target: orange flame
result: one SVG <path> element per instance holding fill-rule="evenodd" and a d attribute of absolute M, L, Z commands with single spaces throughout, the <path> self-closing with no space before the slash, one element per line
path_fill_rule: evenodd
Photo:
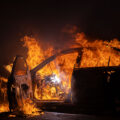
<path fill-rule="evenodd" d="M 42 69 L 38 71 L 39 76 L 40 74 L 40 79 L 42 79 L 46 76 L 48 75 L 55 74 L 60 80 L 61 81 L 59 85 L 54 86 L 50 86 L 50 84 L 45 85 L 45 83 L 44 79 L 40 87 L 35 86 L 35 97 L 40 100 L 64 100 L 66 95 L 70 92 L 71 84 L 71 77 L 74 66 L 78 53 L 71 53 L 73 54 L 64 55 L 56 58 L 54 61 L 47 65 Z M 107 66 L 109 58 L 110 58 L 110 66 L 116 66 L 120 65 L 120 62 L 119 53 L 112 48 L 113 47 L 115 47 L 120 48 L 120 42 L 116 39 L 114 39 L 109 42 L 101 40 L 97 40 L 90 42 L 90 41 L 86 39 L 86 37 L 84 33 L 77 33 L 74 37 L 74 45 L 71 44 L 70 47 L 81 47 L 83 48 L 82 52 L 83 51 L 82 59 L 80 67 L 90 67 Z M 50 56 L 53 55 L 53 47 L 50 46 L 46 51 L 43 50 L 40 43 L 34 38 L 33 38 L 26 36 L 25 36 L 23 40 L 25 42 L 24 46 L 28 48 L 28 53 L 27 62 L 30 68 L 33 68 Z M 64 94 L 64 97 L 61 97 L 60 94 Z M 53 93 L 54 90 L 55 96 Z"/>
<path fill-rule="evenodd" d="M 8 104 L 0 104 L 0 113 L 3 112 L 8 112 L 9 111 L 9 107 Z"/>
<path fill-rule="evenodd" d="M 23 107 L 22 105 L 21 110 L 24 114 L 29 115 L 39 115 L 41 110 L 37 108 L 33 102 L 29 99 L 25 99 L 27 100 L 23 100 Z M 43 113 L 43 112 L 42 111 L 42 113 Z"/>
<path fill-rule="evenodd" d="M 39 87 L 36 86 L 35 93 L 35 97 L 40 100 L 40 99 L 45 100 L 63 100 L 65 96 L 61 97 L 60 94 L 65 94 L 65 95 L 69 93 L 71 86 L 70 80 L 73 69 L 74 64 L 76 59 L 77 54 L 73 53 L 75 54 L 70 54 L 59 57 L 54 61 L 44 67 L 43 69 L 39 70 L 37 74 L 39 74 L 42 80 L 46 76 L 50 76 L 48 75 L 54 74 L 56 79 L 58 78 L 60 81 L 60 85 L 50 86 L 50 84 L 44 85 L 46 84 L 44 80 L 43 82 L 44 83 Z M 21 40 L 25 42 L 24 46 L 28 48 L 28 53 L 27 62 L 30 68 L 33 68 L 39 64 L 47 58 L 52 55 L 53 55 L 53 47 L 48 48 L 46 51 L 43 51 L 42 47 L 41 46 L 36 39 L 26 36 Z M 53 94 L 53 88 L 55 93 L 56 90 L 56 94 Z M 42 87 L 42 93 L 41 92 L 41 91 L 40 87 Z M 43 95 L 41 97 L 41 94 Z"/>
<path fill-rule="evenodd" d="M 7 88 L 6 84 L 8 80 L 6 78 L 2 77 L 0 77 L 0 112 L 8 112 L 9 110 L 9 108 L 7 98 Z"/>
<path fill-rule="evenodd" d="M 94 50 L 90 50 L 85 48 L 83 49 L 83 53 L 81 67 L 94 67 L 103 66 L 107 66 L 108 64 L 109 56 L 110 58 L 110 64 L 108 65 L 112 66 L 116 66 L 120 65 L 120 53 L 114 50 L 112 47 L 120 48 L 120 42 L 116 39 L 114 39 L 109 42 L 108 41 L 96 40 L 92 42 L 89 42 L 86 38 L 85 34 L 83 33 L 77 33 L 75 37 L 76 41 L 76 43 L 79 43 L 75 46 L 90 47 L 96 48 Z"/>
<path fill-rule="evenodd" d="M 51 62 L 42 69 L 37 72 L 37 78 L 35 79 L 38 79 L 39 87 L 36 83 L 34 94 L 37 100 L 65 100 L 70 91 L 71 87 L 71 77 L 78 53 L 71 53 L 73 54 L 69 54 L 57 57 L 54 61 Z M 77 47 L 81 47 L 83 52 L 82 59 L 80 67 L 91 67 L 108 66 L 108 61 L 110 57 L 110 61 L 109 65 L 112 66 L 119 66 L 120 64 L 120 52 L 114 49 L 115 46 L 118 49 L 120 49 L 120 44 L 119 40 L 115 39 L 108 41 L 99 40 L 89 41 L 86 37 L 84 33 L 78 33 L 74 35 L 74 45 L 73 43 L 68 46 L 72 48 Z M 24 40 L 24 47 L 28 47 L 28 53 L 27 62 L 30 69 L 32 69 L 35 67 L 47 58 L 53 55 L 54 54 L 54 50 L 53 46 L 51 46 L 47 49 L 44 51 L 43 47 L 42 49 L 42 44 L 32 37 L 25 36 L 22 40 L 23 42 Z M 22 111 L 26 111 L 30 108 L 28 107 L 32 104 L 27 105 L 25 101 L 25 106 Z M 49 77 L 53 83 L 47 82 L 45 79 L 46 76 L 50 76 Z M 11 66 L 7 66 L 6 69 L 8 69 L 8 71 L 11 71 Z M 4 82 L 7 82 L 7 80 L 2 78 Z M 4 110 L 0 109 L 2 111 L 6 110 L 4 108 Z M 74 32 L 70 32 L 71 34 Z M 1 90 L 1 85 L 0 88 Z"/>

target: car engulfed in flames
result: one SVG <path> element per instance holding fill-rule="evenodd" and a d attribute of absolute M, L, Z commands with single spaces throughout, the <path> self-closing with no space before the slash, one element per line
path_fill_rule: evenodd
<path fill-rule="evenodd" d="M 8 90 L 11 97 L 9 101 L 12 100 L 10 104 L 11 104 L 11 110 L 15 108 L 22 109 L 26 102 L 31 101 L 39 100 L 40 101 L 54 101 L 71 102 L 71 97 L 73 97 L 73 95 L 71 95 L 71 79 L 74 68 L 87 68 L 92 67 L 115 66 L 119 66 L 120 64 L 120 56 L 119 52 L 120 46 L 120 42 L 116 39 L 112 40 L 109 42 L 104 41 L 100 40 L 97 40 L 90 42 L 86 39 L 86 37 L 84 33 L 78 33 L 74 36 L 75 42 L 75 44 L 71 44 L 69 45 L 69 49 L 61 50 L 63 51 L 58 50 L 54 51 L 53 47 L 50 47 L 44 51 L 41 46 L 35 38 L 26 36 L 21 40 L 24 41 L 24 47 L 28 47 L 28 56 L 26 60 L 26 62 L 23 57 L 20 56 L 16 57 L 16 62 L 13 63 L 12 72 L 10 69 L 11 75 L 12 77 L 9 78 L 8 83 L 10 82 L 10 86 L 8 86 Z M 15 64 L 16 63 L 20 64 L 20 62 L 17 62 L 18 58 L 22 59 L 24 62 L 17 68 Z M 10 68 L 10 66 L 6 68 L 6 69 Z M 32 102 L 29 103 L 32 104 Z"/>
<path fill-rule="evenodd" d="M 47 59 L 31 70 L 29 70 L 26 60 L 21 56 L 16 56 L 15 60 L 14 60 L 12 69 L 11 74 L 8 80 L 7 92 L 8 94 L 9 107 L 10 111 L 18 111 L 18 110 L 22 111 L 26 100 L 27 102 L 28 100 L 28 99 L 32 101 L 39 100 L 48 101 L 52 100 L 53 101 L 65 101 L 70 102 L 71 97 L 70 94 L 69 96 L 70 92 L 69 90 L 67 94 L 66 92 L 66 88 L 62 82 L 63 82 L 60 77 L 53 73 L 49 75 L 43 77 L 42 78 L 40 74 L 36 74 L 37 71 L 42 68 L 47 64 L 56 58 L 57 56 L 70 53 L 73 52 L 78 52 L 82 50 L 81 48 L 69 48 L 71 49 L 63 50 L 52 56 L 51 56 Z"/>

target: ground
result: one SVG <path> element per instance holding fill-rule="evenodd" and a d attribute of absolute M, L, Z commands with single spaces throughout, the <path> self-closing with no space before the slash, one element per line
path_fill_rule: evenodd
<path fill-rule="evenodd" d="M 2 115 L 1 113 L 0 117 L 0 120 L 120 120 L 120 116 L 110 115 L 94 115 L 80 114 L 72 114 L 64 113 L 50 112 L 44 112 L 44 114 L 36 116 L 32 116 L 34 117 L 30 116 L 24 117 L 20 116 L 14 117 L 9 117 L 6 115 Z"/>

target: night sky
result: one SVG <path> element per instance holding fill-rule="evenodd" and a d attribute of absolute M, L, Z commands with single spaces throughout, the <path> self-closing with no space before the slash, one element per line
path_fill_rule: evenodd
<path fill-rule="evenodd" d="M 22 46 L 23 43 L 19 40 L 26 35 L 30 35 L 35 36 L 45 43 L 54 42 L 52 43 L 58 44 L 69 41 L 69 39 L 61 39 L 62 32 L 61 32 L 64 27 L 69 24 L 70 25 L 75 25 L 78 27 L 78 31 L 81 32 L 85 32 L 85 33 L 89 38 L 96 39 L 110 40 L 114 38 L 120 38 L 120 4 L 118 1 L 112 0 L 114 1 L 102 0 L 64 0 L 65 1 L 59 0 L 39 0 L 39 2 L 34 2 L 36 1 L 30 2 L 17 2 L 19 1 L 12 3 L 13 2 L 8 2 L 0 3 L 0 67 L 1 65 L 10 63 L 15 55 L 18 54 L 26 54 L 26 51 Z"/>

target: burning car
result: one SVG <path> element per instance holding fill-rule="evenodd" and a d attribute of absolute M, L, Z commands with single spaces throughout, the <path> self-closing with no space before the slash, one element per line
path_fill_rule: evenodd
<path fill-rule="evenodd" d="M 61 80 L 54 74 L 52 74 L 48 76 L 44 76 L 44 78 L 41 78 L 41 76 L 36 74 L 37 71 L 42 68 L 51 61 L 55 59 L 58 55 L 67 54 L 73 52 L 77 52 L 82 49 L 80 48 L 72 48 L 70 49 L 64 50 L 60 52 L 59 53 L 52 56 L 47 59 L 34 68 L 35 69 L 29 70 L 29 69 L 25 59 L 21 56 L 16 56 L 15 60 L 14 61 L 11 74 L 8 81 L 8 88 L 7 86 L 8 95 L 9 107 L 10 111 L 19 110 L 20 110 L 24 103 L 24 100 L 29 99 L 34 100 L 38 100 L 35 98 L 36 90 L 36 89 L 39 90 L 37 94 L 41 95 L 40 96 L 40 100 L 44 100 L 44 94 L 43 96 L 44 91 L 44 87 L 48 87 L 52 90 L 51 91 L 49 94 L 52 96 L 53 100 L 59 100 L 59 99 L 64 101 L 66 98 L 67 94 L 64 92 L 65 90 L 64 86 L 61 84 Z"/>
<path fill-rule="evenodd" d="M 51 100 L 54 101 L 66 101 L 67 97 L 71 100 L 72 97 L 72 103 L 81 107 L 79 108 L 87 108 L 84 110 L 93 109 L 94 111 L 99 108 L 103 110 L 103 108 L 112 104 L 117 103 L 114 101 L 119 101 L 118 96 L 117 97 L 118 98 L 112 97 L 111 96 L 112 92 L 111 91 L 111 81 L 112 83 L 114 78 L 120 78 L 118 77 L 113 77 L 115 76 L 119 76 L 119 51 L 117 47 L 113 47 L 110 45 L 107 46 L 103 41 L 88 42 L 85 38 L 85 42 L 81 42 L 84 38 L 84 36 L 80 37 L 81 35 L 78 34 L 77 41 L 80 42 L 79 47 L 73 47 L 69 49 L 61 51 L 59 51 L 54 54 L 50 54 L 49 56 L 45 57 L 43 53 L 37 51 L 41 51 L 40 50 L 39 46 L 33 38 L 25 37 L 25 44 L 28 48 L 29 52 L 27 60 L 28 65 L 31 69 L 30 71 L 27 66 L 25 70 L 26 72 L 22 72 L 22 75 L 17 76 L 14 71 L 14 66 L 11 73 L 11 76 L 8 82 L 8 91 L 10 91 L 12 96 L 11 95 L 9 96 L 13 98 L 11 105 L 11 109 L 15 109 L 14 105 L 19 106 L 16 99 L 17 94 L 14 93 L 18 90 L 14 88 L 14 79 L 15 79 L 19 81 L 19 77 L 24 79 L 20 79 L 24 81 L 25 77 L 26 76 L 27 76 L 29 81 L 30 81 L 30 85 L 27 80 L 27 82 L 22 82 L 18 84 L 27 84 L 22 86 L 20 91 L 24 91 L 22 95 L 22 98 L 29 98 L 36 101 L 46 101 L 50 102 Z M 66 58 L 67 60 L 60 58 L 56 60 L 57 62 L 53 64 L 48 63 L 52 62 L 56 57 L 63 55 L 63 58 Z M 29 48 L 31 48 L 31 46 L 35 49 L 37 54 L 39 54 L 34 57 L 30 57 L 34 55 L 34 50 Z M 41 56 L 46 59 L 39 59 L 39 55 L 40 56 Z M 114 81 L 114 87 L 112 87 L 112 90 L 116 86 Z M 21 97 L 18 101 L 22 101 Z M 71 55 L 69 55 L 69 54 L 70 53 L 75 53 Z M 118 92 L 117 92 L 117 96 L 120 93 Z M 68 56 L 64 56 L 66 54 L 68 54 Z M 14 89 L 11 91 L 11 87 Z M 116 91 L 120 91 L 117 88 Z M 51 52 L 52 51 L 48 51 L 48 53 Z M 111 104 L 107 104 L 106 105 L 107 102 Z M 71 77 L 72 75 L 72 79 L 71 81 Z M 111 99 L 115 98 L 115 100 Z"/>

